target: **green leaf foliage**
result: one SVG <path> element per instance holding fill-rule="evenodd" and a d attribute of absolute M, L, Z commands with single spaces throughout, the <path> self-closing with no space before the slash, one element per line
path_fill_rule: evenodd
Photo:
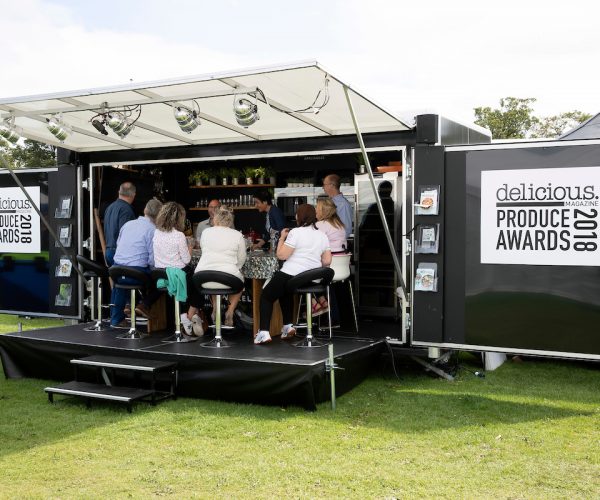
<path fill-rule="evenodd" d="M 527 98 L 505 97 L 500 100 L 500 109 L 494 109 L 490 107 L 478 107 L 474 109 L 476 119 L 475 123 L 490 130 L 494 139 L 556 138 L 577 125 L 589 119 L 592 115 L 577 110 L 561 113 L 557 115 L 546 117 L 535 117 L 532 105 L 536 102 L 536 98 Z"/>
<path fill-rule="evenodd" d="M 0 150 L 4 155 L 13 168 L 40 168 L 53 166 L 57 165 L 55 155 L 57 149 L 53 146 L 44 144 L 40 142 L 26 139 L 22 146 L 18 145 L 16 147 L 12 147 L 7 144 L 0 144 Z"/>

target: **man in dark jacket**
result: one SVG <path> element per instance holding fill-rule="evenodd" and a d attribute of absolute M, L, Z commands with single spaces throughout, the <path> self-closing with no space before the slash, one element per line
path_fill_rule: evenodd
<path fill-rule="evenodd" d="M 131 205 L 135 199 L 136 191 L 136 187 L 130 182 L 123 182 L 120 186 L 117 199 L 107 207 L 104 216 L 104 229 L 106 244 L 106 253 L 105 258 L 108 266 L 114 265 L 114 259 L 119 233 L 123 225 L 127 222 L 136 219 L 135 213 Z"/>
<path fill-rule="evenodd" d="M 259 212 L 266 213 L 265 228 L 265 232 L 262 239 L 258 239 L 257 243 L 252 248 L 262 248 L 269 242 L 271 234 L 271 230 L 277 231 L 279 234 L 286 224 L 285 217 L 282 211 L 276 206 L 272 204 L 272 195 L 267 191 L 262 191 L 254 195 L 254 203 Z"/>

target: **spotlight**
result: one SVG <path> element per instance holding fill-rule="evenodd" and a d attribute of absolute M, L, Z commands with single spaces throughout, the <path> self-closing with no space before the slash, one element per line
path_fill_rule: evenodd
<path fill-rule="evenodd" d="M 133 130 L 134 124 L 121 113 L 114 111 L 107 114 L 107 124 L 119 137 L 124 138 Z"/>
<path fill-rule="evenodd" d="M 50 132 L 58 139 L 62 142 L 71 134 L 71 129 L 62 121 L 62 117 L 59 115 L 55 115 L 50 118 L 46 119 L 47 123 L 47 127 Z"/>
<path fill-rule="evenodd" d="M 257 105 L 248 100 L 249 99 L 235 97 L 234 100 L 233 110 L 238 124 L 246 128 L 255 123 L 259 118 Z"/>
<path fill-rule="evenodd" d="M 0 123 L 0 137 L 5 139 L 12 144 L 16 144 L 20 138 L 20 135 L 16 131 L 14 123 L 14 117 L 9 117 Z"/>
<path fill-rule="evenodd" d="M 108 132 L 105 127 L 105 122 L 104 120 L 94 119 L 91 123 L 97 131 L 104 135 L 108 135 Z"/>
<path fill-rule="evenodd" d="M 195 111 L 183 106 L 173 107 L 174 116 L 181 130 L 187 133 L 190 133 L 200 125 L 200 122 L 198 118 L 198 113 Z"/>

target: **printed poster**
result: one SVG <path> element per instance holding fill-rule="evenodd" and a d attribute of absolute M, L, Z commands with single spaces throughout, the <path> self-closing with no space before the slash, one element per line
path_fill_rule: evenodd
<path fill-rule="evenodd" d="M 600 167 L 553 168 L 481 171 L 481 264 L 511 264 L 573 266 L 600 266 L 599 236 L 600 212 Z"/>
<path fill-rule="evenodd" d="M 20 188 L 16 187 L 0 188 L 0 253 L 40 253 L 41 247 L 40 219 L 36 211 Z M 40 203 L 40 187 L 36 186 L 26 187 L 27 192 L 39 209 Z"/>

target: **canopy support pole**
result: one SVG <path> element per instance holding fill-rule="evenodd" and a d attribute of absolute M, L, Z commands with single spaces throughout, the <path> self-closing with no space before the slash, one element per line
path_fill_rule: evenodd
<path fill-rule="evenodd" d="M 64 246 L 48 222 L 32 199 L 20 180 L 14 172 L 13 168 L 5 158 L 4 154 L 0 153 L 0 165 L 7 169 L 7 170 L 17 185 L 21 190 L 32 206 L 49 232 L 52 237 L 58 244 L 65 255 L 68 255 L 72 263 L 73 267 L 83 280 L 87 281 L 79 267 L 76 259 Z"/>
<path fill-rule="evenodd" d="M 378 191 L 375 184 L 373 173 L 359 126 L 357 120 L 349 93 L 349 88 L 345 85 L 343 86 L 348 106 L 352 119 L 359 144 L 366 166 L 370 181 L 371 186 L 383 226 L 387 241 L 391 254 L 399 283 L 406 301 L 408 297 L 406 286 L 403 279 L 402 271 L 388 225 L 387 221 Z"/>

